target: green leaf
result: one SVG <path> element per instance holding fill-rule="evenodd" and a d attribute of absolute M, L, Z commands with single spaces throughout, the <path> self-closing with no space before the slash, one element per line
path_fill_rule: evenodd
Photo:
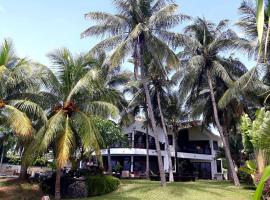
<path fill-rule="evenodd" d="M 262 195 L 266 181 L 270 178 L 270 166 L 267 166 L 264 171 L 260 181 L 257 187 L 256 191 L 254 195 L 253 200 L 261 200 Z"/>

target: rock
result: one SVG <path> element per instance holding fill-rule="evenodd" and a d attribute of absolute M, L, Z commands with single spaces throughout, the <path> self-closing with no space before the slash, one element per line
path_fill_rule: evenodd
<path fill-rule="evenodd" d="M 80 198 L 87 197 L 88 195 L 87 187 L 85 181 L 75 181 L 75 182 L 69 185 L 68 188 L 68 197 L 73 198 Z"/>

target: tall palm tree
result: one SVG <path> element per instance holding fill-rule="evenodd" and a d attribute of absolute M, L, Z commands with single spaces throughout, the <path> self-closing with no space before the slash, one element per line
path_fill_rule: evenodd
<path fill-rule="evenodd" d="M 215 94 L 218 90 L 221 83 L 226 85 L 228 87 L 232 86 L 234 82 L 236 73 L 241 73 L 241 65 L 237 65 L 236 61 L 233 62 L 224 58 L 220 54 L 226 50 L 236 48 L 241 43 L 241 39 L 239 39 L 235 32 L 227 28 L 228 21 L 226 20 L 221 21 L 218 25 L 216 25 L 204 19 L 198 18 L 191 24 L 187 26 L 184 31 L 187 36 L 176 36 L 176 41 L 178 45 L 184 47 L 183 51 L 179 53 L 181 61 L 185 67 L 181 77 L 179 78 L 180 82 L 179 96 L 182 100 L 183 96 L 190 95 L 196 98 L 201 92 L 211 99 L 211 106 L 213 111 L 212 115 L 216 126 L 220 134 L 224 147 L 226 157 L 231 172 L 232 170 L 233 181 L 235 185 L 239 185 L 239 180 L 237 176 L 227 141 L 225 137 L 225 130 L 222 126 L 218 111 L 216 96 Z"/>
<path fill-rule="evenodd" d="M 270 45 L 266 38 L 265 34 L 262 35 L 261 41 L 258 40 L 257 19 L 257 10 L 256 6 L 253 1 L 249 0 L 244 0 L 239 8 L 240 16 L 240 20 L 236 24 L 243 32 L 248 41 L 242 46 L 244 50 L 246 50 L 251 58 L 255 58 L 257 61 L 257 65 L 247 72 L 233 84 L 233 86 L 228 89 L 224 95 L 221 100 L 220 105 L 223 106 L 227 104 L 234 99 L 238 100 L 244 96 L 247 97 L 251 95 L 253 96 L 257 96 L 257 101 L 261 101 L 262 103 L 269 94 L 270 89 L 269 86 L 269 72 L 270 74 L 269 65 L 269 52 Z M 263 33 L 265 33 L 269 30 L 269 25 L 266 20 L 263 24 Z M 264 19 L 266 19 L 268 15 L 267 12 L 270 10 L 264 10 Z M 260 49 L 264 49 L 264 57 L 259 53 Z"/>
<path fill-rule="evenodd" d="M 162 186 L 166 185 L 165 177 L 159 143 L 159 137 L 156 130 L 156 124 L 153 112 L 153 108 L 149 92 L 145 61 L 144 56 L 148 54 L 160 62 L 164 62 L 171 66 L 178 65 L 178 59 L 168 46 L 161 38 L 162 34 L 167 32 L 167 30 L 176 26 L 185 16 L 176 13 L 177 8 L 177 4 L 168 4 L 169 0 L 133 0 L 129 1 L 121 0 L 113 0 L 117 11 L 116 15 L 100 12 L 91 12 L 85 15 L 87 19 L 91 19 L 99 23 L 86 30 L 82 33 L 82 37 L 91 36 L 107 36 L 109 37 L 96 45 L 91 51 L 93 53 L 98 53 L 100 49 L 107 50 L 113 50 L 107 61 L 113 67 L 118 65 L 123 59 L 129 55 L 132 55 L 134 60 L 134 71 L 135 77 L 138 77 L 138 69 L 140 66 L 141 77 L 146 97 L 149 116 L 151 123 L 154 132 L 158 158 L 158 162 Z M 167 57 L 161 61 L 158 57 Z"/>
<path fill-rule="evenodd" d="M 61 169 L 67 162 L 77 146 L 76 141 L 79 142 L 84 150 L 94 149 L 98 154 L 98 140 L 102 140 L 101 139 L 95 126 L 94 119 L 95 116 L 108 117 L 115 117 L 118 113 L 118 109 L 116 106 L 119 94 L 116 90 L 109 88 L 100 68 L 95 67 L 95 62 L 88 56 L 84 55 L 74 56 L 66 49 L 60 49 L 48 55 L 54 66 L 56 76 L 53 80 L 54 83 L 53 92 L 50 96 L 51 101 L 51 105 L 48 122 L 42 127 L 40 129 L 36 135 L 32 150 L 30 149 L 28 153 L 31 154 L 33 149 L 38 149 L 38 152 L 45 151 L 51 143 L 55 143 L 56 155 L 56 161 L 57 167 L 56 174 L 55 195 L 55 199 L 60 199 L 60 183 Z"/>
<path fill-rule="evenodd" d="M 27 143 L 31 140 L 33 133 L 35 132 L 34 128 L 36 121 L 42 122 L 46 121 L 46 116 L 41 106 L 27 98 L 30 96 L 41 87 L 47 84 L 49 75 L 46 67 L 31 61 L 25 58 L 19 58 L 14 51 L 13 43 L 9 40 L 5 39 L 0 48 L 0 120 L 2 125 L 12 130 L 21 140 L 25 148 Z M 27 167 L 23 161 L 21 168 L 20 178 L 24 179 L 26 176 L 26 171 Z M 22 155 L 24 158 L 24 150 Z"/>

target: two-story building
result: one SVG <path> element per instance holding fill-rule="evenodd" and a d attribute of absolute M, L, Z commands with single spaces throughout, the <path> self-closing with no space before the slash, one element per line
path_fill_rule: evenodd
<path fill-rule="evenodd" d="M 168 129 L 168 135 L 174 171 L 179 174 L 194 173 L 201 179 L 214 179 L 221 176 L 222 170 L 222 165 L 221 161 L 216 159 L 216 152 L 220 143 L 220 137 L 201 125 L 201 123 L 197 121 L 187 123 L 183 123 L 177 134 Z M 112 168 L 114 169 L 116 165 L 120 165 L 123 171 L 128 171 L 135 177 L 141 177 L 145 175 L 146 168 L 147 146 L 147 141 L 148 139 L 149 164 L 150 171 L 154 173 L 158 173 L 158 165 L 154 134 L 150 128 L 148 131 L 148 138 L 146 129 L 142 121 L 137 120 L 137 121 L 124 129 L 130 143 L 129 147 L 124 147 L 119 144 L 115 144 L 110 150 Z M 159 126 L 158 131 L 161 149 L 165 173 L 168 172 L 168 160 L 167 153 L 165 150 L 165 139 L 163 131 Z M 108 151 L 102 148 L 101 152 L 103 157 L 104 167 L 106 171 L 108 164 Z"/>

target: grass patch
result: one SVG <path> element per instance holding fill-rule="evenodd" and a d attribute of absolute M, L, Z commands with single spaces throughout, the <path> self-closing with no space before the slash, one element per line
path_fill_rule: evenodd
<path fill-rule="evenodd" d="M 143 180 L 123 180 L 119 189 L 116 191 L 106 195 L 88 198 L 83 200 L 126 200 L 126 199 L 131 200 L 188 200 L 240 200 L 250 200 L 255 190 L 246 189 L 243 187 L 238 188 L 233 186 L 231 183 L 223 181 L 224 182 L 216 181 L 206 181 L 186 182 L 168 183 L 166 188 L 162 188 L 159 186 L 159 182 L 155 182 Z"/>
<path fill-rule="evenodd" d="M 224 182 L 216 181 L 206 181 L 186 182 L 168 183 L 166 188 L 162 188 L 159 186 L 159 182 L 155 182 L 143 180 L 122 180 L 120 187 L 117 191 L 102 196 L 90 197 L 83 200 L 250 200 L 254 192 L 254 189 L 243 186 L 238 188 L 233 186 L 231 183 L 223 181 Z M 32 184 L 25 182 L 21 182 L 16 179 L 0 179 L 0 199 L 7 200 L 38 200 L 42 197 L 42 193 L 39 188 L 37 184 Z"/>
<path fill-rule="evenodd" d="M 0 199 L 7 200 L 40 200 L 42 196 L 42 193 L 38 185 L 39 184 L 31 184 L 27 182 L 23 182 L 13 178 L 2 178 L 4 179 L 0 179 Z"/>

